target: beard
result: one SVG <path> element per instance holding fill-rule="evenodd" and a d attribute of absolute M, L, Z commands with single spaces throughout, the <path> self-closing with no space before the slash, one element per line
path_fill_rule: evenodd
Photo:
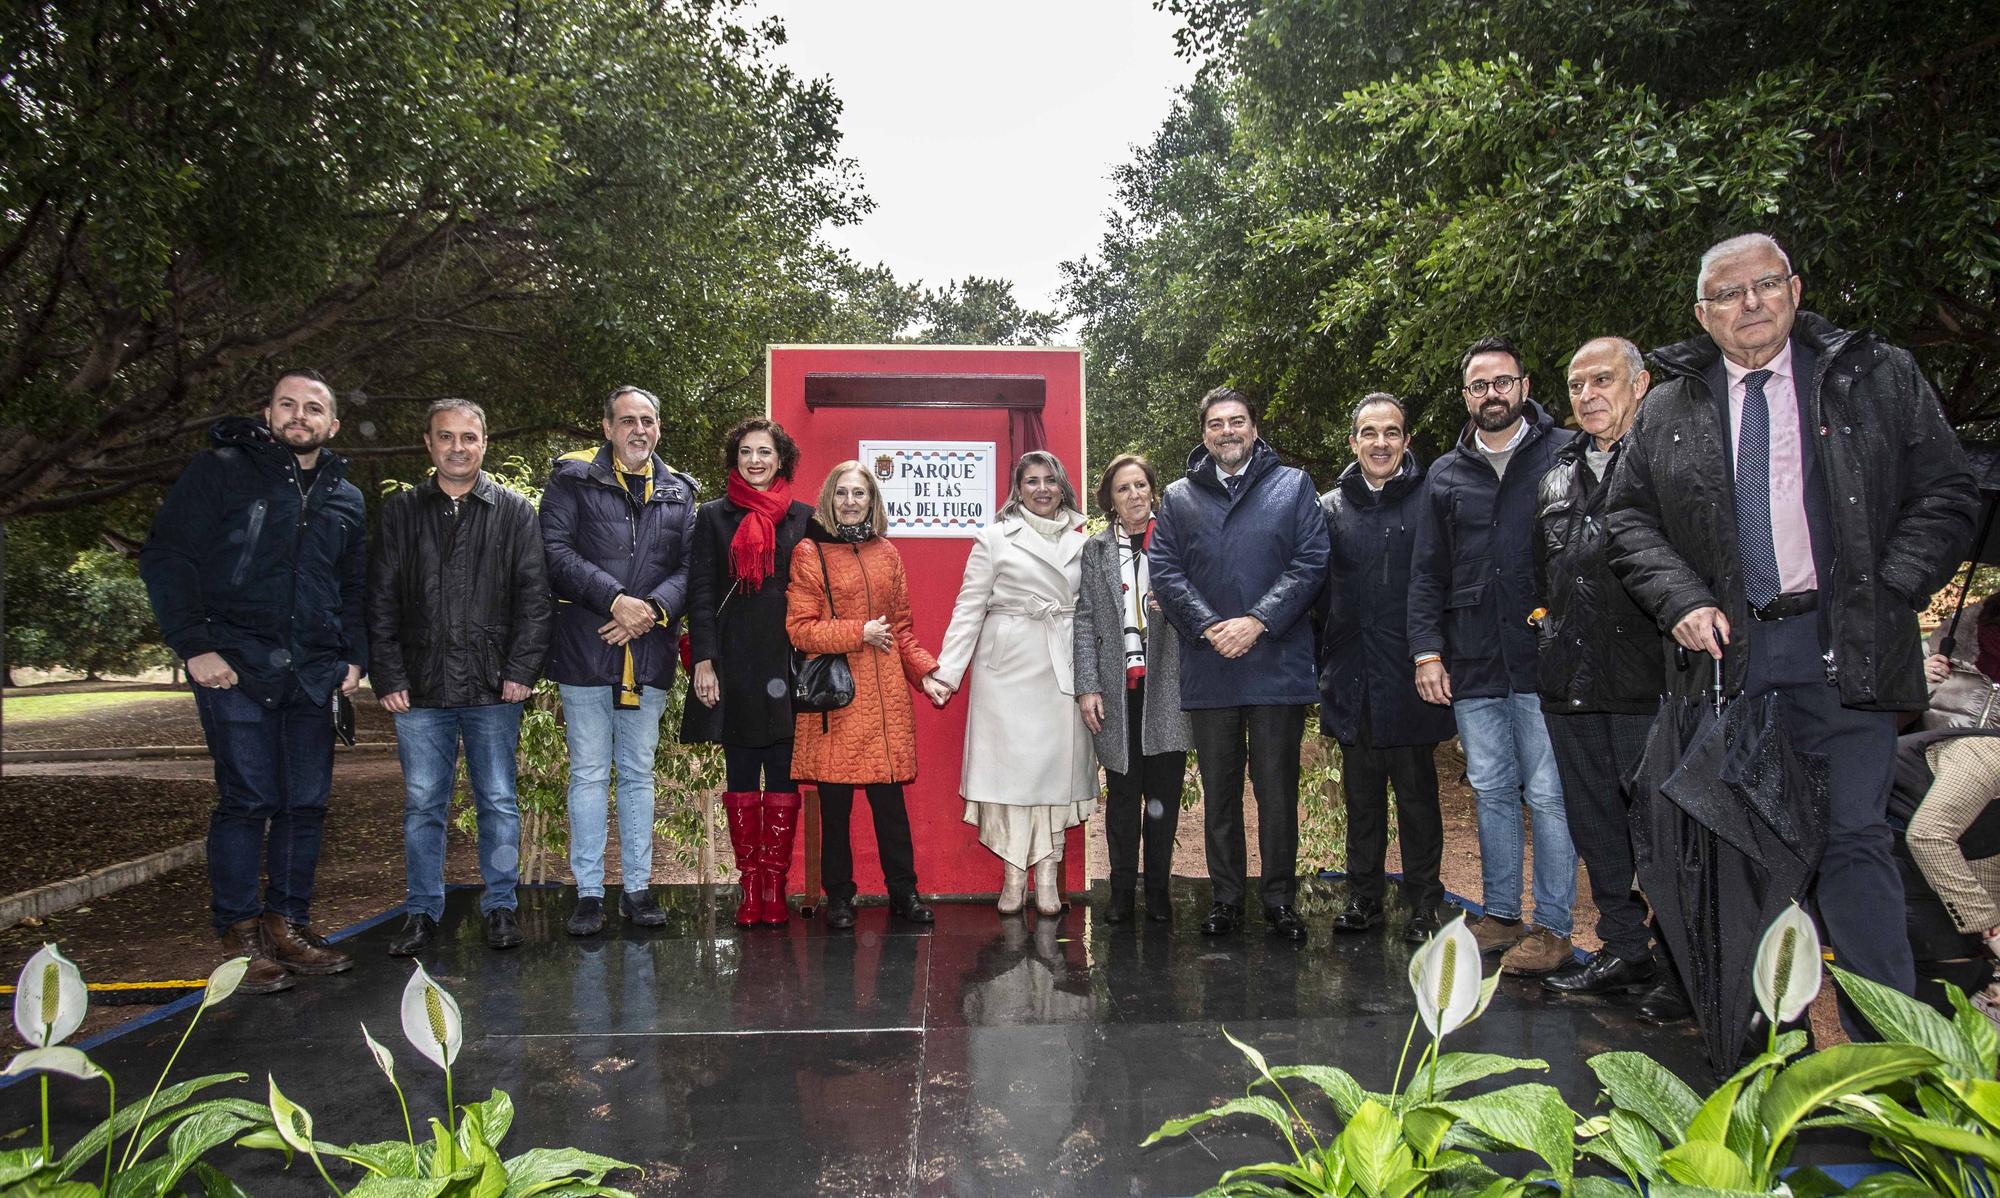
<path fill-rule="evenodd" d="M 309 428 L 288 426 L 284 428 L 273 430 L 274 436 L 292 452 L 300 455 L 314 452 L 321 448 L 330 438 Z"/>
<path fill-rule="evenodd" d="M 1526 401 L 1524 394 L 1510 404 L 1503 400 L 1491 399 L 1483 403 L 1473 417 L 1476 427 L 1485 432 L 1497 432 L 1509 427 L 1522 416 Z"/>
<path fill-rule="evenodd" d="M 1222 466 L 1227 469 L 1234 469 L 1247 459 L 1251 451 L 1252 444 L 1249 438 L 1242 438 L 1229 443 L 1220 444 L 1211 451 L 1212 457 Z"/>

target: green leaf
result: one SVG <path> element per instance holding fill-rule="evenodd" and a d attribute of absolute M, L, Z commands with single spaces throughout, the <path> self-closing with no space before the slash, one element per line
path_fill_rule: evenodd
<path fill-rule="evenodd" d="M 38 1146 L 0 1153 L 0 1185 L 8 1185 L 42 1171 L 47 1165 Z"/>
<path fill-rule="evenodd" d="M 1343 1120 L 1347 1120 L 1368 1096 L 1349 1073 L 1335 1067 L 1319 1065 L 1291 1065 L 1270 1069 L 1270 1078 L 1277 1080 L 1302 1079 L 1318 1088 L 1332 1103 Z"/>
<path fill-rule="evenodd" d="M 1742 1079 L 1733 1079 L 1720 1086 L 1707 1097 L 1689 1123 L 1684 1137 L 1688 1140 L 1727 1144 L 1730 1120 L 1743 1084 Z"/>
<path fill-rule="evenodd" d="M 215 1167 L 203 1160 L 194 1164 L 193 1173 L 203 1190 L 203 1198 L 252 1198 L 245 1190 Z"/>
<path fill-rule="evenodd" d="M 1535 1153 L 1553 1170 L 1560 1185 L 1566 1186 L 1571 1178 L 1575 1163 L 1574 1117 L 1562 1095 L 1553 1087 L 1535 1083 L 1523 1083 L 1487 1093 L 1436 1104 L 1497 1141 Z"/>
<path fill-rule="evenodd" d="M 1688 1141 L 1670 1146 L 1661 1155 L 1662 1167 L 1672 1180 L 1687 1185 L 1718 1189 L 1743 1190 L 1752 1186 L 1752 1173 L 1745 1163 L 1719 1143 L 1711 1141 Z"/>
<path fill-rule="evenodd" d="M 1378 1102 L 1367 1101 L 1359 1108 L 1335 1141 L 1336 1147 L 1359 1187 L 1369 1195 L 1386 1196 L 1390 1194 L 1392 1180 L 1413 1168 L 1414 1159 L 1402 1136 L 1400 1122 L 1392 1112 Z"/>
<path fill-rule="evenodd" d="M 1668 1143 L 1679 1142 L 1700 1107 L 1700 1099 L 1688 1085 L 1657 1061 L 1642 1053 L 1621 1051 L 1601 1054 L 1590 1058 L 1587 1062 L 1600 1081 L 1615 1108 L 1625 1110 L 1642 1119 Z"/>
<path fill-rule="evenodd" d="M 1437 1060 L 1434 1078 L 1435 1096 L 1442 1099 L 1459 1087 L 1478 1080 L 1514 1071 L 1546 1071 L 1549 1067 L 1545 1060 L 1516 1058 L 1487 1053 L 1465 1052 L 1442 1055 Z M 1414 1084 L 1406 1094 L 1417 1089 Z"/>
<path fill-rule="evenodd" d="M 1760 1106 L 1760 1115 L 1775 1147 L 1788 1141 L 1796 1123 L 1815 1110 L 1841 1096 L 1860 1092 L 1915 1076 L 1939 1064 L 1939 1058 L 1927 1049 L 1908 1045 L 1851 1043 L 1833 1046 L 1791 1063 L 1776 1075 Z"/>
<path fill-rule="evenodd" d="M 1969 1079 L 1947 1078 L 1942 1083 L 1959 1102 L 1991 1131 L 2000 1133 L 2000 1082 L 1986 1079 Z"/>
<path fill-rule="evenodd" d="M 1901 1172 L 1883 1172 L 1868 1175 L 1844 1192 L 1852 1198 L 1937 1198 L 1936 1191 L 1913 1175 Z"/>
<path fill-rule="evenodd" d="M 1921 1001 L 1834 965 L 1831 970 L 1841 991 L 1874 1028 L 1882 1041 L 1925 1048 L 1942 1060 L 1944 1070 L 1953 1076 L 1965 1078 L 1993 1077 L 1992 1067 L 1982 1068 L 1979 1051 L 1953 1023 Z"/>
<path fill-rule="evenodd" d="M 468 1117 L 476 1117 L 479 1121 L 482 1137 L 488 1145 L 497 1149 L 510 1129 L 515 1116 L 515 1108 L 509 1095 L 504 1091 L 493 1089 L 488 1099 L 478 1103 L 468 1104 L 462 1108 Z"/>
<path fill-rule="evenodd" d="M 453 1179 L 448 1176 L 420 1178 L 398 1177 L 384 1177 L 371 1174 L 346 1192 L 349 1198 L 440 1198 L 453 1188 Z"/>
<path fill-rule="evenodd" d="M 1291 1124 L 1289 1114 L 1274 1100 L 1260 1096 L 1246 1096 L 1234 1099 L 1197 1114 L 1167 1121 L 1142 1141 L 1141 1146 L 1147 1146 L 1163 1138 L 1182 1134 L 1194 1127 L 1215 1119 L 1237 1114 L 1252 1114 L 1263 1118 L 1279 1128 L 1291 1143 Z"/>
<path fill-rule="evenodd" d="M 503 1198 L 524 1198 L 551 1191 L 572 1177 L 594 1187 L 613 1171 L 637 1170 L 638 1166 L 612 1158 L 572 1148 L 549 1149 L 538 1148 L 508 1159 L 505 1166 L 509 1181 Z M 624 1191 L 606 1189 L 605 1193 L 623 1195 Z"/>
<path fill-rule="evenodd" d="M 1569 1198 L 1634 1198 L 1634 1192 L 1631 1187 L 1614 1179 L 1594 1176 L 1574 1178 L 1567 1192 Z"/>
<path fill-rule="evenodd" d="M 354 1144 L 343 1147 L 320 1145 L 319 1150 L 325 1155 L 333 1156 L 355 1163 L 373 1174 L 388 1176 L 415 1176 L 423 1171 L 420 1153 L 406 1141 L 395 1140 L 364 1144 Z"/>
<path fill-rule="evenodd" d="M 2000 1032 L 1984 1014 L 1972 1005 L 1965 995 L 1956 986 L 1944 986 L 1945 991 L 1954 1008 L 1953 1025 L 1967 1044 L 1972 1048 L 1980 1066 L 1978 1077 L 1990 1077 L 2000 1070 Z"/>
<path fill-rule="evenodd" d="M 56 1163 L 57 1178 L 67 1178 L 86 1162 L 93 1161 L 101 1163 L 107 1141 L 114 1136 L 123 1136 L 137 1124 L 145 1109 L 139 1105 L 128 1105 L 117 1112 L 109 1123 L 102 1121 L 71 1146 Z M 168 1112 L 168 1123 L 174 1111 L 200 1091 L 217 1085 L 244 1080 L 247 1073 L 222 1073 L 202 1076 L 162 1088 L 153 1102 L 148 1127 L 153 1129 L 155 1117 Z"/>

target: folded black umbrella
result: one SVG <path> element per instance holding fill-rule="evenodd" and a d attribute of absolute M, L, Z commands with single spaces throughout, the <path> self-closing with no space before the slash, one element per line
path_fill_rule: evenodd
<path fill-rule="evenodd" d="M 1752 963 L 1762 933 L 1790 901 L 1801 898 L 1824 850 L 1828 771 L 1823 757 L 1793 750 L 1775 693 L 1727 702 L 1675 697 L 1664 699 L 1632 783 L 1635 856 L 1640 883 L 1654 911 L 1656 925 L 1680 969 L 1711 1063 L 1719 1075 L 1731 1072 L 1741 1057 L 1753 1009 Z"/>

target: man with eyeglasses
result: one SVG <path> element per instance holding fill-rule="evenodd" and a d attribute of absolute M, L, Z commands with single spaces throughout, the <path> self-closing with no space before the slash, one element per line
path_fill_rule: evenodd
<path fill-rule="evenodd" d="M 1697 275 L 1695 316 L 1707 334 L 1654 352 L 1666 380 L 1653 389 L 1628 435 L 1606 504 L 1613 567 L 1639 604 L 1690 653 L 1719 660 L 1725 694 L 1754 697 L 1776 691 L 1795 748 L 1827 757 L 1830 780 L 1828 842 L 1817 873 L 1817 905 L 1840 961 L 1861 975 L 1909 994 L 1916 980 L 1886 812 L 1896 741 L 1896 712 L 1921 709 L 1927 701 L 1916 615 L 1964 557 L 1972 538 L 1977 492 L 1966 458 L 1912 355 L 1871 333 L 1844 330 L 1798 307 L 1802 286 L 1782 248 L 1769 235 L 1749 234 L 1722 241 L 1703 254 Z M 1690 694 L 1708 690 L 1710 667 L 1675 672 L 1668 685 Z M 1860 1020 L 1842 1006 L 1851 1032 Z"/>
<path fill-rule="evenodd" d="M 1484 953 L 1502 952 L 1501 969 L 1513 974 L 1547 974 L 1569 963 L 1577 869 L 1558 771 L 1539 701 L 1536 632 L 1529 619 L 1536 602 L 1532 547 L 1538 485 L 1559 449 L 1571 439 L 1530 396 L 1530 381 L 1517 349 L 1502 337 L 1475 341 L 1461 359 L 1462 394 L 1470 417 L 1454 448 L 1434 464 L 1418 509 L 1407 619 L 1417 690 L 1426 702 L 1451 705 L 1477 805 L 1485 914 L 1470 926 Z M 1524 794 L 1532 816 L 1535 908 L 1532 928 L 1523 919 Z"/>
<path fill-rule="evenodd" d="M 613 389 L 604 404 L 604 443 L 565 454 L 555 462 L 539 509 L 548 575 L 557 604 L 547 676 L 560 685 L 569 760 L 569 858 L 579 897 L 565 929 L 572 936 L 592 936 L 604 929 L 604 857 L 614 763 L 622 874 L 620 906 L 627 923 L 657 927 L 667 920 L 651 891 L 654 797 L 653 764 L 668 694 L 675 676 L 679 622 L 684 617 L 698 483 L 670 467 L 655 452 L 661 430 L 658 400 L 648 391 L 630 386 Z"/>

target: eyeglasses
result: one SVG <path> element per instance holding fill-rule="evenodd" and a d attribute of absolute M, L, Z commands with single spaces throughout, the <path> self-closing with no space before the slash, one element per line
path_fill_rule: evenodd
<path fill-rule="evenodd" d="M 1747 287 L 1739 285 L 1724 288 L 1712 295 L 1701 297 L 1701 302 L 1719 309 L 1732 309 L 1743 303 L 1749 291 L 1753 288 L 1761 302 L 1767 302 L 1776 298 L 1788 285 L 1794 274 L 1773 274 L 1756 280 Z"/>
<path fill-rule="evenodd" d="M 1464 385 L 1463 390 L 1473 398 L 1484 398 L 1491 391 L 1494 395 L 1505 396 L 1512 391 L 1516 383 L 1524 380 L 1527 376 L 1500 375 L 1490 380 L 1484 379 L 1476 379 Z"/>

